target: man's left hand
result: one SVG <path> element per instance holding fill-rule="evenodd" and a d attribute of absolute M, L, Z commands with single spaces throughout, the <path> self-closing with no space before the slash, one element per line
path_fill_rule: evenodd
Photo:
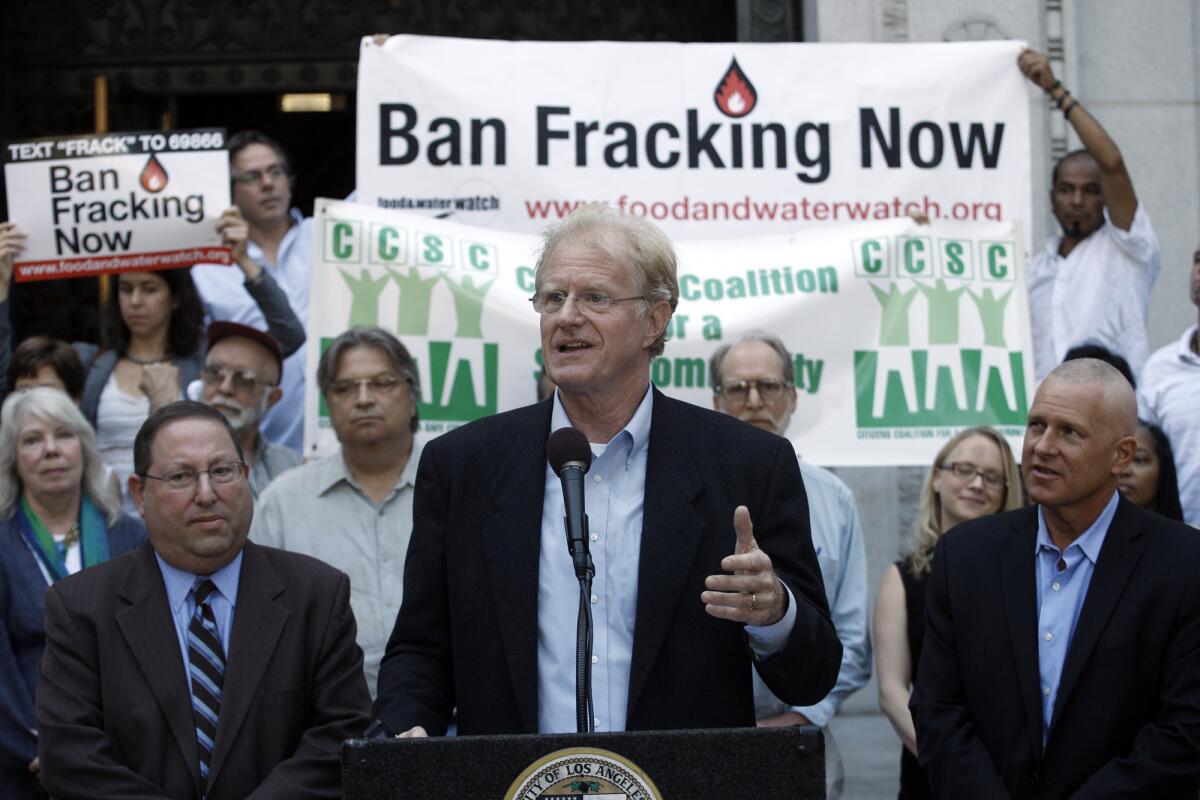
<path fill-rule="evenodd" d="M 813 724 L 808 718 L 798 712 L 792 711 L 786 711 L 778 715 L 757 720 L 756 727 L 781 727 L 802 725 L 809 726 Z"/>
<path fill-rule="evenodd" d="M 700 595 L 706 612 L 715 617 L 756 626 L 767 626 L 779 622 L 785 614 L 787 593 L 774 572 L 769 556 L 759 548 L 753 534 L 753 528 L 748 509 L 744 506 L 738 506 L 733 514 L 736 537 L 735 553 L 722 559 L 721 568 L 733 574 L 709 575 L 705 582 L 707 590 Z"/>

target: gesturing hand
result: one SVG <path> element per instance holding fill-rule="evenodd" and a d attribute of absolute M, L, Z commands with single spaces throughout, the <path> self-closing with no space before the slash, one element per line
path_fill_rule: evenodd
<path fill-rule="evenodd" d="M 757 626 L 771 625 L 781 620 L 785 614 L 786 593 L 775 573 L 769 556 L 759 548 L 753 534 L 753 528 L 748 509 L 739 505 L 734 512 L 733 522 L 736 534 L 735 553 L 722 559 L 721 569 L 734 574 L 709 575 L 705 582 L 707 590 L 700 595 L 707 613 L 715 617 Z"/>

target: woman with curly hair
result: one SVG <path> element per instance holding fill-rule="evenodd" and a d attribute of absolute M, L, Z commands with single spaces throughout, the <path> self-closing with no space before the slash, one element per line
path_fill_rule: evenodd
<path fill-rule="evenodd" d="M 875 662 L 882 710 L 891 722 L 902 742 L 900 799 L 932 797 L 928 781 L 918 762 L 915 730 L 908 703 L 924 636 L 924 597 L 934 549 L 939 537 L 956 524 L 1023 505 L 1023 491 L 1018 467 L 1006 440 L 991 427 L 983 426 L 963 430 L 946 442 L 937 455 L 922 487 L 920 511 L 914 526 L 914 544 L 906 556 L 889 567 L 883 576 L 874 611 Z"/>

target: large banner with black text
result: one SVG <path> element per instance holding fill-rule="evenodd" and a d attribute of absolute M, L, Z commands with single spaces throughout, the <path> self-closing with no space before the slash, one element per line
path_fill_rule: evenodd
<path fill-rule="evenodd" d="M 818 223 L 888 220 L 920 213 L 936 221 L 1017 221 L 1027 231 L 1030 213 L 1029 87 L 1015 66 L 1021 42 L 910 44 L 713 44 L 495 41 L 402 35 L 361 42 L 358 88 L 357 189 L 361 203 L 503 230 L 538 232 L 584 201 L 602 201 L 629 213 L 651 218 L 676 239 L 735 236 L 788 231 Z"/>
<path fill-rule="evenodd" d="M 936 222 L 928 226 L 900 220 L 820 226 L 780 234 L 678 242 L 680 299 L 664 355 L 653 360 L 649 376 L 664 392 L 705 407 L 713 403 L 706 363 L 713 350 L 752 328 L 779 334 L 793 355 L 799 399 L 788 434 L 804 457 L 820 465 L 928 464 L 942 443 L 963 426 L 994 424 L 1018 447 L 1033 386 L 1026 278 L 1020 228 L 1011 222 Z M 352 326 L 378 325 L 397 334 L 413 354 L 419 366 L 421 433 L 432 436 L 484 416 L 535 402 L 541 360 L 538 317 L 530 305 L 539 237 L 472 226 L 348 202 L 317 200 L 310 295 L 322 301 L 310 305 L 305 451 L 310 454 L 330 453 L 337 445 L 315 378 L 318 357 L 335 335 Z"/>

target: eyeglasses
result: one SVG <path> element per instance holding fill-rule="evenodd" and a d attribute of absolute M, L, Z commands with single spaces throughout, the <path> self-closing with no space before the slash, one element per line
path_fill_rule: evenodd
<path fill-rule="evenodd" d="M 200 475 L 206 474 L 214 485 L 229 485 L 246 476 L 247 465 L 237 460 L 217 464 L 206 470 L 196 470 L 188 468 L 178 468 L 159 476 L 147 474 L 142 477 L 161 481 L 170 489 L 174 491 L 182 491 L 191 489 L 197 485 Z"/>
<path fill-rule="evenodd" d="M 268 167 L 264 170 L 248 170 L 231 177 L 233 182 L 243 185 L 249 185 L 255 183 L 262 183 L 264 176 L 273 180 L 278 180 L 286 177 L 287 173 L 283 166 L 279 164 L 275 164 Z"/>
<path fill-rule="evenodd" d="M 601 292 L 591 291 L 578 295 L 570 295 L 561 291 L 541 291 L 528 298 L 537 313 L 557 313 L 562 309 L 568 298 L 573 297 L 578 308 L 586 313 L 603 314 L 610 312 L 616 304 L 634 300 L 644 300 L 642 296 L 615 298 Z"/>
<path fill-rule="evenodd" d="M 410 382 L 394 375 L 385 373 L 367 378 L 345 379 L 335 380 L 328 385 L 327 393 L 333 398 L 339 400 L 345 400 L 358 394 L 360 386 L 365 386 L 373 394 L 389 395 L 397 391 L 401 385 Z"/>
<path fill-rule="evenodd" d="M 248 369 L 239 370 L 215 365 L 206 365 L 201 370 L 201 377 L 204 384 L 210 386 L 223 384 L 227 378 L 231 379 L 235 391 L 249 392 L 257 386 L 272 386 L 271 382 L 259 378 L 256 371 Z"/>
<path fill-rule="evenodd" d="M 1008 483 L 1003 473 L 991 470 L 982 470 L 967 462 L 954 462 L 940 465 L 938 469 L 951 471 L 958 479 L 969 482 L 974 479 L 976 475 L 980 477 L 986 487 L 993 489 L 1004 487 Z"/>
<path fill-rule="evenodd" d="M 747 401 L 751 388 L 755 388 L 760 398 L 766 402 L 772 402 L 779 399 L 792 384 L 785 381 L 774 379 L 740 381 L 726 381 L 714 387 L 715 392 L 725 398 L 728 403 L 741 404 Z"/>

